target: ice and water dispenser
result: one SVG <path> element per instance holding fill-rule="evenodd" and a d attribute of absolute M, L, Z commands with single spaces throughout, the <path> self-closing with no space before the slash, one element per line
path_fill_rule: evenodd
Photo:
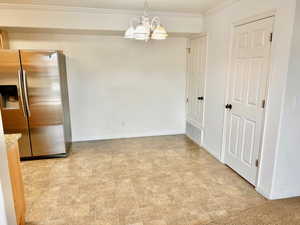
<path fill-rule="evenodd" d="M 0 85 L 0 105 L 2 110 L 6 110 L 19 109 L 19 103 L 18 90 L 16 85 Z"/>
<path fill-rule="evenodd" d="M 17 133 L 21 133 L 22 129 L 26 129 L 26 125 L 25 121 L 24 112 L 21 106 L 20 101 L 20 96 L 18 92 L 18 86 L 16 85 L 4 84 L 6 85 L 0 85 L 0 105 L 2 117 L 3 126 L 5 135 L 6 134 Z"/>

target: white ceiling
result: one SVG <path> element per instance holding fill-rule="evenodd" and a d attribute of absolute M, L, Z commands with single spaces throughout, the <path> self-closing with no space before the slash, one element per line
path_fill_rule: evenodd
<path fill-rule="evenodd" d="M 114 9 L 143 10 L 144 0 L 0 0 L 0 3 L 6 3 L 27 4 L 50 5 L 80 7 L 99 8 Z M 212 8 L 221 3 L 225 2 L 227 0 L 148 0 L 149 5 L 151 10 L 156 11 L 178 12 L 185 13 L 202 13 Z"/>

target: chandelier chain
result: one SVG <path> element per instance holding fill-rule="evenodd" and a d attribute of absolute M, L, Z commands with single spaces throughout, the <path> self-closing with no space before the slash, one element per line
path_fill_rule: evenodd
<path fill-rule="evenodd" d="M 144 16 L 148 16 L 149 6 L 148 2 L 149 1 L 145 0 L 144 5 Z"/>

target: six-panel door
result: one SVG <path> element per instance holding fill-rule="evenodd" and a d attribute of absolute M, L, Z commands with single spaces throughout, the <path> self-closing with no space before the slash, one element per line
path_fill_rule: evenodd
<path fill-rule="evenodd" d="M 230 75 L 229 100 L 227 103 L 232 105 L 232 110 L 228 109 L 227 122 L 226 139 L 225 162 L 247 180 L 254 185 L 256 184 L 257 170 L 257 162 L 259 155 L 262 137 L 264 114 L 264 103 L 266 99 L 267 82 L 270 64 L 270 51 L 271 47 L 270 36 L 272 32 L 273 24 L 273 17 L 247 24 L 235 27 L 232 60 Z"/>
<path fill-rule="evenodd" d="M 207 39 L 206 35 L 201 37 L 190 39 L 190 50 L 188 56 L 188 70 L 187 93 L 188 102 L 187 113 L 187 121 L 199 129 L 203 129 L 203 115 L 205 96 L 204 97 L 205 81 L 206 57 L 207 43 Z"/>

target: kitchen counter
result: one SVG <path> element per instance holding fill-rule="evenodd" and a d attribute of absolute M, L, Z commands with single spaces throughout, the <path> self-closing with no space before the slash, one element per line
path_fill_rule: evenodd
<path fill-rule="evenodd" d="M 25 219 L 26 207 L 25 203 L 24 186 L 23 181 L 20 161 L 20 157 L 18 143 L 19 138 L 21 138 L 21 134 L 12 134 L 8 135 L 4 135 L 5 140 L 7 147 L 7 158 L 10 178 L 13 196 L 15 213 L 16 217 L 17 225 L 25 225 Z"/>
<path fill-rule="evenodd" d="M 3 135 L 5 136 L 5 139 L 7 150 L 9 149 L 18 142 L 18 140 L 21 136 L 21 134 L 11 134 L 7 135 Z"/>

